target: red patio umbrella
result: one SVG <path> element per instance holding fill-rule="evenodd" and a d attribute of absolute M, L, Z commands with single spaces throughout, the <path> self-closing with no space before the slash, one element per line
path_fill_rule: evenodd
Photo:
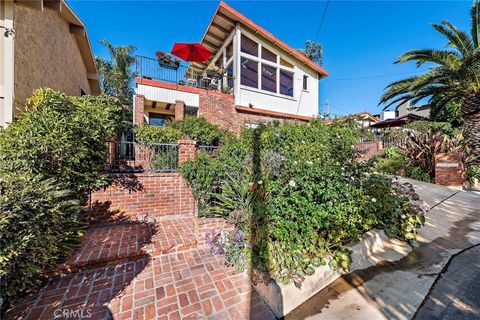
<path fill-rule="evenodd" d="M 211 51 L 199 43 L 175 43 L 171 51 L 172 54 L 186 61 L 193 62 L 203 62 L 208 61 L 213 54 Z"/>

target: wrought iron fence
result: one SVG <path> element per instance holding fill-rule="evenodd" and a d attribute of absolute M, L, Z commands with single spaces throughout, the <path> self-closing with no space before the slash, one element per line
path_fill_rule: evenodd
<path fill-rule="evenodd" d="M 141 78 L 158 80 L 173 83 L 179 85 L 191 86 L 208 90 L 217 91 L 227 93 L 233 93 L 233 76 L 214 74 L 207 74 L 207 71 L 200 71 L 190 66 L 179 65 L 178 68 L 170 66 L 163 66 L 159 64 L 158 59 L 156 59 L 140 56 L 136 56 L 136 76 Z"/>
<path fill-rule="evenodd" d="M 179 151 L 177 144 L 157 143 L 143 143 L 127 141 L 110 142 L 110 157 L 108 166 L 108 170 L 112 172 L 174 172 L 178 170 Z"/>
<path fill-rule="evenodd" d="M 217 156 L 219 152 L 220 147 L 218 146 L 201 145 L 197 145 L 197 150 L 200 151 L 207 153 L 211 155 Z"/>
<path fill-rule="evenodd" d="M 383 148 L 392 147 L 401 147 L 405 146 L 406 140 L 406 138 L 402 137 L 389 137 L 381 136 L 372 139 L 368 138 L 361 138 L 359 139 L 359 143 L 364 143 L 377 141 L 381 141 L 382 143 Z"/>
<path fill-rule="evenodd" d="M 404 147 L 406 142 L 406 138 L 402 137 L 382 137 L 381 140 L 383 144 L 383 148 L 392 147 Z"/>

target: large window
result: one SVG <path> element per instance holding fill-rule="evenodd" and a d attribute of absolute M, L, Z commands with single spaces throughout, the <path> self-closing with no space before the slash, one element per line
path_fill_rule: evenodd
<path fill-rule="evenodd" d="M 261 85 L 261 89 L 264 90 L 276 93 L 277 91 L 277 83 L 276 79 L 277 77 L 276 73 L 277 69 L 276 68 L 262 63 Z"/>
<path fill-rule="evenodd" d="M 255 56 L 258 56 L 258 44 L 254 41 L 247 37 L 242 34 L 241 37 L 241 51 L 248 54 Z"/>
<path fill-rule="evenodd" d="M 244 58 L 241 58 L 241 84 L 247 86 L 255 88 L 258 88 L 258 62 Z"/>
<path fill-rule="evenodd" d="M 262 48 L 262 59 L 266 60 L 277 63 L 277 55 L 272 52 L 269 50 L 263 47 Z"/>
<path fill-rule="evenodd" d="M 150 125 L 161 126 L 166 126 L 166 125 L 168 121 L 169 120 L 173 118 L 173 115 L 167 115 L 158 113 L 150 112 L 149 113 L 149 123 Z"/>
<path fill-rule="evenodd" d="M 241 60 L 240 69 L 240 85 L 246 86 L 264 91 L 292 97 L 294 96 L 294 73 L 293 71 L 294 65 L 285 60 L 278 54 L 264 47 L 260 44 L 248 37 L 242 34 L 240 41 Z M 303 88 L 309 86 L 304 78 Z"/>
<path fill-rule="evenodd" d="M 294 97 L 293 96 L 293 72 L 291 72 L 284 70 L 280 70 L 280 94 L 281 94 Z"/>

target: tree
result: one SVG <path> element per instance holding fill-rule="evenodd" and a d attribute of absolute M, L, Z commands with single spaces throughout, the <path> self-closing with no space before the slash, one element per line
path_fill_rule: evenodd
<path fill-rule="evenodd" d="M 431 64 L 428 72 L 394 82 L 386 87 L 386 91 L 380 99 L 380 103 L 388 103 L 385 109 L 395 103 L 406 101 L 415 103 L 427 97 L 428 103 L 438 115 L 441 109 L 444 112 L 451 112 L 456 103 L 460 105 L 460 111 L 464 121 L 463 130 L 464 139 L 467 151 L 471 156 L 470 164 L 480 164 L 480 114 L 480 8 L 478 0 L 475 0 L 471 10 L 471 28 L 470 33 L 459 30 L 447 21 L 443 21 L 439 24 L 432 25 L 436 30 L 446 37 L 448 41 L 446 49 L 439 50 L 435 49 L 423 49 L 409 51 L 401 55 L 396 63 L 403 63 L 409 61 L 415 61 L 418 68 L 427 63 Z"/>
<path fill-rule="evenodd" d="M 98 71 L 102 89 L 105 94 L 116 97 L 122 102 L 122 104 L 131 106 L 132 102 L 133 91 L 131 84 L 134 78 L 134 74 L 131 68 L 132 65 L 135 61 L 133 54 L 135 47 L 131 46 L 123 46 L 116 47 L 107 41 L 105 40 L 100 41 L 108 50 L 110 57 L 110 61 L 109 61 L 97 56 L 95 60 Z"/>
<path fill-rule="evenodd" d="M 313 42 L 309 40 L 307 40 L 305 45 L 305 49 L 297 49 L 299 52 L 312 61 L 321 66 L 323 63 L 323 46 L 317 42 Z"/>

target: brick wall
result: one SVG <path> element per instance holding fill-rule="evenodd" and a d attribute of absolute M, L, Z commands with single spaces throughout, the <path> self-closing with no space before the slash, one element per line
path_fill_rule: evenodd
<path fill-rule="evenodd" d="M 435 156 L 435 183 L 440 185 L 456 187 L 462 187 L 464 183 L 465 179 L 464 174 L 464 153 L 441 153 L 436 155 Z"/>
<path fill-rule="evenodd" d="M 379 154 L 382 150 L 383 146 L 381 141 L 369 141 L 367 142 L 363 142 L 356 145 L 357 150 L 360 152 L 360 156 L 357 160 L 360 162 L 364 162 L 368 161 L 373 157 Z"/>
<path fill-rule="evenodd" d="M 134 119 L 134 124 L 136 125 L 140 125 L 144 123 L 144 104 L 145 100 L 143 95 L 137 95 L 139 94 L 135 95 L 134 96 L 134 101 L 133 105 L 134 109 L 133 115 Z"/>
<path fill-rule="evenodd" d="M 282 116 L 255 114 L 237 110 L 235 105 L 234 96 L 215 92 L 199 93 L 199 116 L 204 118 L 209 122 L 217 125 L 226 130 L 239 134 L 246 124 L 251 124 L 270 123 L 274 121 L 284 122 L 287 121 L 295 121 L 306 122 L 298 120 L 288 119 Z"/>
<path fill-rule="evenodd" d="M 176 100 L 175 103 L 175 120 L 182 120 L 184 119 L 185 109 L 185 105 L 184 101 L 178 100 Z"/>
<path fill-rule="evenodd" d="M 90 218 L 92 222 L 106 221 L 123 219 L 142 220 L 146 218 L 154 218 L 159 220 L 182 216 L 193 216 L 195 212 L 195 202 L 191 190 L 184 179 L 177 173 L 137 173 L 135 174 L 114 174 L 115 180 L 113 184 L 104 190 L 92 192 L 90 200 L 91 210 Z"/>
<path fill-rule="evenodd" d="M 191 190 L 187 183 L 179 173 L 126 173 L 124 174 L 114 174 L 115 179 L 113 184 L 106 189 L 93 192 L 90 197 L 90 201 L 91 211 L 90 218 L 93 222 L 100 221 L 125 219 L 142 220 L 146 218 L 162 219 L 183 216 L 193 216 L 196 211 L 196 204 Z M 179 148 L 179 164 L 183 163 L 184 161 L 194 159 L 195 153 L 195 141 L 187 140 L 181 140 L 178 142 Z M 140 154 L 141 150 L 136 148 L 136 157 Z M 144 168 L 148 168 L 148 164 L 145 164 Z"/>

